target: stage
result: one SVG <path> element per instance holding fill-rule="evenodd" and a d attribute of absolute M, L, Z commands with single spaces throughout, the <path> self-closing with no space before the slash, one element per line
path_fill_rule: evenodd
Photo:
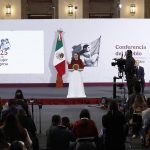
<path fill-rule="evenodd" d="M 41 112 L 41 116 L 42 128 L 41 126 L 42 133 L 46 134 L 46 129 L 48 129 L 52 115 L 57 114 L 61 114 L 61 116 L 67 116 L 70 118 L 71 122 L 73 122 L 79 118 L 79 114 L 82 109 L 88 109 L 90 112 L 92 118 L 96 123 L 96 125 L 99 131 L 101 131 L 100 130 L 102 126 L 101 119 L 103 115 L 108 111 L 106 110 L 100 109 L 100 106 L 98 105 L 103 97 L 106 97 L 108 99 L 112 99 L 113 95 L 113 90 L 112 86 L 85 86 L 85 90 L 87 97 L 88 98 L 76 98 L 68 99 L 66 98 L 67 94 L 67 87 L 60 88 L 52 87 L 10 87 L 0 88 L 0 96 L 3 102 L 5 103 L 8 99 L 13 98 L 14 98 L 15 92 L 17 89 L 21 89 L 23 92 L 25 98 L 28 99 L 34 99 L 33 108 L 34 120 L 36 124 L 38 132 L 39 134 L 40 132 L 40 124 L 39 122 L 40 114 Z M 145 95 L 150 98 L 150 86 L 146 86 L 148 87 L 145 87 Z M 117 87 L 117 96 L 121 97 L 122 98 L 124 97 L 124 93 Z M 42 109 L 40 110 L 38 104 L 42 104 Z M 32 111 L 32 105 L 29 106 L 31 113 Z M 127 93 L 125 96 L 127 97 Z M 127 87 L 126 90 L 127 92 Z"/>
<path fill-rule="evenodd" d="M 43 104 L 43 105 L 50 104 L 50 105 L 57 104 L 88 104 L 88 103 L 92 104 L 99 103 L 99 99 L 100 99 L 103 97 L 105 97 L 109 99 L 112 99 L 113 95 L 113 87 L 111 86 L 85 86 L 85 92 L 87 97 L 85 98 L 74 98 L 68 99 L 66 98 L 67 94 L 68 87 L 59 88 L 53 87 L 6 87 L 0 88 L 0 96 L 2 100 L 6 100 L 9 99 L 14 98 L 15 92 L 17 89 L 21 89 L 23 92 L 25 98 L 28 99 L 34 99 Z M 117 97 L 124 98 L 124 95 L 127 99 L 127 87 L 125 87 L 125 96 L 123 88 L 122 90 L 118 87 L 117 86 L 117 91 L 116 93 Z M 150 86 L 146 86 L 145 89 L 145 96 L 150 97 Z"/>

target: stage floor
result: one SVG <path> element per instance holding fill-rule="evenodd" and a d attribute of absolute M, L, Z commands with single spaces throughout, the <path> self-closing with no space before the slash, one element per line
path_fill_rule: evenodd
<path fill-rule="evenodd" d="M 7 99 L 14 98 L 15 92 L 17 89 L 21 89 L 23 91 L 24 97 L 29 99 L 33 98 L 40 99 L 52 99 L 50 98 L 57 99 L 66 98 L 68 89 L 67 87 L 60 88 L 52 87 L 13 87 L 9 88 L 7 87 L 3 87 L 5 88 L 0 88 L 0 97 L 3 99 Z M 111 86 L 86 86 L 85 89 L 85 91 L 87 98 L 100 98 L 104 97 L 111 98 L 113 97 L 113 87 Z M 117 96 L 122 97 L 123 99 L 124 95 L 124 90 L 120 90 L 117 86 Z M 145 96 L 150 97 L 150 87 L 148 86 L 146 87 L 145 88 Z M 127 87 L 126 89 L 126 98 L 127 96 Z"/>

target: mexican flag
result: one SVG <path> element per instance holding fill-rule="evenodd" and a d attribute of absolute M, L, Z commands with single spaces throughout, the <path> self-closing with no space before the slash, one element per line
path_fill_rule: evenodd
<path fill-rule="evenodd" d="M 57 78 L 56 83 L 57 85 L 57 82 L 58 78 L 62 78 L 62 77 L 65 73 L 65 57 L 63 45 L 62 40 L 62 31 L 59 31 L 59 32 L 56 45 L 54 57 L 53 61 L 53 65 L 54 65 L 56 69 L 58 74 L 57 73 Z"/>

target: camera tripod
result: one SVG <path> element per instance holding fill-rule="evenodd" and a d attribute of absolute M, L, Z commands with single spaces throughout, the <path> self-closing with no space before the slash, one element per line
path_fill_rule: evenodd
<path fill-rule="evenodd" d="M 116 99 L 117 97 L 116 92 L 116 88 L 117 86 L 120 87 L 121 91 L 123 89 L 124 90 L 123 93 L 124 94 L 123 98 L 125 101 L 125 96 L 126 90 L 123 83 L 118 85 L 116 83 L 117 78 L 118 79 L 122 79 L 122 77 L 118 77 L 114 76 L 113 79 L 113 99 Z M 122 91 L 121 92 L 122 94 Z"/>

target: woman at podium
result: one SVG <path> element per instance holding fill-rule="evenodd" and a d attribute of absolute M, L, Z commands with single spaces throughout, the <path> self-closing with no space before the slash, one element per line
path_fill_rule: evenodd
<path fill-rule="evenodd" d="M 80 55 L 78 53 L 74 53 L 72 58 L 71 63 L 68 63 L 69 77 L 69 85 L 67 98 L 73 98 L 82 97 L 86 97 L 84 89 L 83 80 L 82 81 L 81 71 L 83 71 L 84 67 L 84 65 L 81 59 L 80 60 Z"/>

